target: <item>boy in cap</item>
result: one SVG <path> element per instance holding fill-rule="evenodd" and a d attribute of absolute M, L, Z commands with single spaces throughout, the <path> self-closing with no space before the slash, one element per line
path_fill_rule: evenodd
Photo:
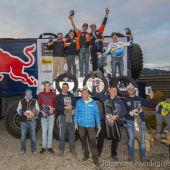
<path fill-rule="evenodd" d="M 119 76 L 123 76 L 124 74 L 124 53 L 125 47 L 130 46 L 131 44 L 130 40 L 129 42 L 124 42 L 120 41 L 118 35 L 117 37 L 117 33 L 113 32 L 111 35 L 112 39 L 113 42 L 110 43 L 108 47 L 108 48 L 105 53 L 106 55 L 111 54 L 111 60 L 112 74 L 112 78 L 115 78 L 116 76 L 116 72 L 118 66 Z"/>
<path fill-rule="evenodd" d="M 150 101 L 138 96 L 136 96 L 136 90 L 134 85 L 130 83 L 127 87 L 128 96 L 129 97 L 125 98 L 125 104 L 127 111 L 126 118 L 127 122 L 128 140 L 128 160 L 130 161 L 134 161 L 134 143 L 136 126 L 135 121 L 135 116 L 139 116 L 141 121 L 139 129 L 142 134 L 142 137 L 139 144 L 139 153 L 140 161 L 146 161 L 146 151 L 145 146 L 146 130 L 146 126 L 143 107 L 147 107 L 151 108 L 155 106 L 155 101 L 154 103 L 153 98 L 154 96 L 152 91 L 150 95 L 149 94 Z"/>
<path fill-rule="evenodd" d="M 66 44 L 67 48 L 66 52 L 67 58 L 66 56 L 68 68 L 68 72 L 74 75 L 75 77 L 76 75 L 76 60 L 78 64 L 78 49 L 76 43 L 77 45 L 77 36 L 76 38 L 74 30 L 70 30 L 67 38 L 65 41 L 66 41 Z"/>
<path fill-rule="evenodd" d="M 31 150 L 33 154 L 36 154 L 36 142 L 35 138 L 36 124 L 36 119 L 39 112 L 39 107 L 36 99 L 33 98 L 31 89 L 27 89 L 25 92 L 25 94 L 24 98 L 20 100 L 17 109 L 17 113 L 19 114 L 20 118 L 21 136 L 21 143 L 20 154 L 23 155 L 26 151 L 26 143 L 27 129 L 29 129 L 29 131 L 31 139 Z"/>

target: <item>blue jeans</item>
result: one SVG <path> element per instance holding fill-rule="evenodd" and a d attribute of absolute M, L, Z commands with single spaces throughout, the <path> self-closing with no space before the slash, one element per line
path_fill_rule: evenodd
<path fill-rule="evenodd" d="M 71 122 L 66 122 L 66 117 L 65 115 L 61 115 L 58 117 L 59 121 L 59 150 L 60 150 L 64 151 L 65 147 L 65 139 L 67 131 L 68 131 L 69 139 L 69 147 L 70 151 L 74 151 L 75 149 L 75 133 L 74 124 Z"/>
<path fill-rule="evenodd" d="M 131 159 L 134 159 L 134 138 L 135 140 L 134 131 L 135 131 L 134 126 L 134 121 L 130 120 L 127 120 L 127 124 L 128 138 L 128 154 Z M 146 131 L 146 124 L 147 123 L 143 122 L 142 121 L 140 129 L 143 135 L 142 134 L 142 139 L 139 144 L 139 153 L 140 159 L 145 159 L 145 155 L 146 151 L 145 147 Z"/>
<path fill-rule="evenodd" d="M 119 76 L 123 76 L 124 74 L 124 64 L 123 57 L 112 57 L 111 61 L 112 73 L 112 78 L 115 78 L 116 76 L 116 72 L 118 66 Z"/>
<path fill-rule="evenodd" d="M 25 151 L 26 151 L 26 143 L 27 129 L 29 129 L 30 136 L 31 140 L 31 148 L 32 152 L 36 151 L 36 142 L 35 137 L 36 125 L 36 121 L 34 120 L 35 121 L 21 122 L 20 121 L 21 133 L 21 146 L 20 150 Z"/>
<path fill-rule="evenodd" d="M 89 48 L 80 48 L 79 54 L 80 60 L 80 66 L 79 64 L 80 70 L 80 74 L 81 78 L 84 74 L 83 75 L 84 71 L 83 73 L 84 69 L 83 69 L 85 66 L 85 75 L 87 75 L 89 70 L 89 62 L 90 52 Z"/>
<path fill-rule="evenodd" d="M 42 136 L 42 148 L 52 148 L 53 131 L 55 116 L 53 115 L 49 115 L 51 116 L 47 116 L 47 118 L 41 118 Z"/>

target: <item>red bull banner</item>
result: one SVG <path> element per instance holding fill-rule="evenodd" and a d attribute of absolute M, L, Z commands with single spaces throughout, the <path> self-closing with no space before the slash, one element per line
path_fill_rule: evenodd
<path fill-rule="evenodd" d="M 37 65 L 36 52 L 37 48 L 36 41 L 32 42 L 31 43 L 29 39 L 27 43 L 27 41 L 17 40 L 6 40 L 8 41 L 2 40 L 4 41 L 0 41 L 0 88 L 4 90 L 0 92 L 0 96 L 1 96 L 8 94 L 10 96 L 22 93 L 28 87 L 32 87 L 36 88 L 38 84 L 38 70 Z"/>

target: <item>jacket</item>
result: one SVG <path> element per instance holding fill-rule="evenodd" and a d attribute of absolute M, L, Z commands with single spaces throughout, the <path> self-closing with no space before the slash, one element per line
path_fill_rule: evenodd
<path fill-rule="evenodd" d="M 131 120 L 134 121 L 134 116 L 132 116 L 129 114 L 131 110 L 132 111 L 135 107 L 139 107 L 140 109 L 139 115 L 141 119 L 141 121 L 144 121 L 145 123 L 144 110 L 143 112 L 143 107 L 146 107 L 151 108 L 155 106 L 155 104 L 154 100 L 147 101 L 147 100 L 143 98 L 138 96 L 133 96 L 135 97 L 129 97 L 125 98 L 125 104 L 127 111 L 126 118 L 127 120 Z"/>
<path fill-rule="evenodd" d="M 65 57 L 65 53 L 66 43 L 65 41 L 54 41 L 53 44 L 48 46 L 48 48 L 53 50 L 53 57 Z"/>
<path fill-rule="evenodd" d="M 24 114 L 25 111 L 28 110 L 32 110 L 30 109 L 35 108 L 37 111 L 37 115 L 39 112 L 39 107 L 36 99 L 32 98 L 28 100 L 25 96 L 24 98 L 19 101 L 17 109 L 17 112 L 20 116 L 20 121 L 23 122 L 27 122 L 27 118 Z"/>
<path fill-rule="evenodd" d="M 57 113 L 61 115 L 64 115 L 64 105 L 65 107 L 64 103 L 64 99 L 65 95 L 64 96 L 61 92 L 61 94 L 58 94 L 57 97 L 56 108 L 57 106 Z M 73 106 L 73 110 L 74 109 L 76 102 L 76 100 L 73 94 L 69 92 L 68 93 L 66 97 L 70 97 L 71 101 L 71 105 Z"/>
<path fill-rule="evenodd" d="M 160 114 L 165 117 L 166 116 L 170 113 L 170 103 L 165 101 L 161 102 L 160 102 L 157 107 L 157 114 Z"/>
<path fill-rule="evenodd" d="M 100 125 L 101 125 L 99 113 L 99 111 L 95 100 L 91 99 L 89 101 L 86 105 L 86 103 L 83 99 L 79 99 L 76 104 L 74 120 L 74 124 L 77 124 L 79 126 L 89 128 L 94 128 L 95 126 L 95 124 Z"/>
<path fill-rule="evenodd" d="M 44 92 L 40 92 L 38 95 L 38 102 L 40 109 L 41 112 L 43 106 L 48 106 L 49 107 L 50 106 L 56 109 L 56 93 L 52 91 L 48 92 L 42 91 Z"/>

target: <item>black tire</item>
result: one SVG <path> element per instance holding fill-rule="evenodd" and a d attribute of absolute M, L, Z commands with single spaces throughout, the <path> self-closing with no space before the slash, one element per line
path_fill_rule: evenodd
<path fill-rule="evenodd" d="M 94 80 L 100 80 L 98 81 L 103 82 L 102 85 L 103 83 L 103 86 L 100 90 L 100 92 L 95 92 L 99 94 L 104 94 L 108 89 L 109 85 L 107 80 L 103 75 L 99 74 L 95 73 L 97 74 L 91 73 L 89 74 L 84 78 L 83 82 L 83 86 L 86 86 L 89 90 L 89 94 L 92 95 L 93 95 L 92 90 L 92 89 L 88 84 L 88 80 L 91 79 L 91 81 Z"/>
<path fill-rule="evenodd" d="M 136 80 L 137 79 L 138 79 L 142 71 L 143 67 L 143 54 L 141 48 L 138 44 L 132 44 L 132 45 L 128 47 L 128 54 L 130 62 L 131 76 L 132 78 Z"/>
<path fill-rule="evenodd" d="M 56 140 L 59 140 L 59 128 L 58 115 L 56 115 L 54 126 L 53 135 Z M 79 138 L 78 132 L 76 130 L 76 134 L 75 138 L 76 142 Z M 69 140 L 68 136 L 68 132 L 67 131 L 65 141 L 68 142 Z"/>
<path fill-rule="evenodd" d="M 126 76 L 119 76 L 121 77 L 116 77 L 114 81 L 114 85 L 115 83 L 117 87 L 118 96 L 123 97 L 127 97 L 128 95 L 127 90 L 126 89 L 128 84 L 131 83 L 136 87 L 137 87 L 136 83 L 133 79 Z M 122 90 L 121 87 L 121 86 L 123 86 Z"/>
<path fill-rule="evenodd" d="M 50 37 L 57 38 L 57 35 L 53 33 L 43 33 L 39 35 L 39 39 Z"/>
<path fill-rule="evenodd" d="M 6 128 L 9 133 L 10 134 L 15 137 L 18 138 L 20 138 L 21 134 L 20 133 L 20 127 L 19 116 L 17 115 L 17 111 L 16 111 L 18 104 L 19 101 L 14 101 L 16 102 L 12 102 L 14 103 L 8 108 L 7 113 L 5 117 L 5 122 Z M 37 125 L 36 130 L 37 132 L 40 128 L 40 121 L 38 118 L 37 122 L 36 127 Z M 29 134 L 27 133 L 28 135 L 26 136 L 29 136 Z"/>
<path fill-rule="evenodd" d="M 55 79 L 56 88 L 61 94 L 62 90 L 62 89 L 60 85 L 60 82 L 65 82 L 69 83 L 70 82 L 74 83 L 74 85 L 73 89 L 70 89 L 70 91 L 75 92 L 76 91 L 78 87 L 78 83 L 77 79 L 74 75 L 67 73 L 63 73 L 65 74 L 61 74 L 61 75 L 56 78 L 58 79 Z"/>

